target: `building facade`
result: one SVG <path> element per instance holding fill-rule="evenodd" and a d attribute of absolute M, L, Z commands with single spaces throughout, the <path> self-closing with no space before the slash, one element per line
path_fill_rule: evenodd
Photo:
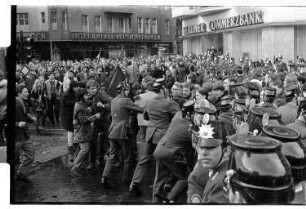
<path fill-rule="evenodd" d="M 171 8 L 163 6 L 93 6 L 89 7 L 69 6 L 17 6 L 17 42 L 20 42 L 20 35 L 22 30 L 22 37 L 33 37 L 35 56 L 44 60 L 52 58 L 54 60 L 92 58 L 97 56 L 99 52 L 102 57 L 109 58 L 119 58 L 125 56 L 131 57 L 136 56 L 146 56 L 152 54 L 157 54 L 160 49 L 167 53 L 172 53 L 172 21 Z"/>
<path fill-rule="evenodd" d="M 241 57 L 246 57 L 257 60 L 269 58 L 273 58 L 275 55 L 282 54 L 285 60 L 295 60 L 297 56 L 306 57 L 306 7 L 198 7 L 196 8 L 178 8 L 173 10 L 173 18 L 182 18 L 182 31 L 183 51 L 185 53 L 191 52 L 196 53 L 201 53 L 213 48 L 224 53 L 228 53 L 237 60 Z"/>

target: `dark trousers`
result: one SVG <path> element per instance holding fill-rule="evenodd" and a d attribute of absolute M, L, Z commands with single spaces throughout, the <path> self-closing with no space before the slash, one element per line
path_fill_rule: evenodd
<path fill-rule="evenodd" d="M 131 185 L 140 184 L 141 184 L 143 180 L 147 174 L 150 168 L 150 162 L 152 158 L 153 160 L 153 153 L 156 147 L 156 144 L 153 144 L 152 141 L 150 141 L 145 143 L 145 147 L 144 151 L 137 164 L 131 184 Z"/>
<path fill-rule="evenodd" d="M 48 99 L 47 102 L 48 111 L 47 109 L 49 119 L 52 124 L 55 124 L 55 121 L 56 119 L 57 124 L 58 122 L 59 124 L 59 120 L 60 104 L 60 100 L 55 98 L 57 97 L 56 96 L 52 96 L 51 99 Z M 54 115 L 56 117 L 54 121 Z"/>
<path fill-rule="evenodd" d="M 18 169 L 17 168 L 17 173 L 20 173 L 26 175 L 28 172 L 30 166 L 33 162 L 34 161 L 35 153 L 34 146 L 32 140 L 28 139 L 21 142 L 16 142 L 15 145 L 15 159 L 16 163 L 20 162 L 20 165 Z"/>
<path fill-rule="evenodd" d="M 107 133 L 106 133 L 108 129 L 106 126 L 107 125 L 102 123 L 104 122 L 98 121 L 93 123 L 92 132 L 92 136 L 90 148 L 89 162 L 93 164 L 97 161 L 99 161 L 101 164 L 104 160 L 104 155 L 109 146 L 108 138 L 107 137 Z"/>
<path fill-rule="evenodd" d="M 115 166 L 119 152 L 122 150 L 122 151 L 124 158 L 124 164 L 122 177 L 122 181 L 129 181 L 133 166 L 134 162 L 134 152 L 132 143 L 131 139 L 110 139 L 110 153 L 103 172 L 102 177 L 110 178 L 111 177 L 111 173 Z"/>

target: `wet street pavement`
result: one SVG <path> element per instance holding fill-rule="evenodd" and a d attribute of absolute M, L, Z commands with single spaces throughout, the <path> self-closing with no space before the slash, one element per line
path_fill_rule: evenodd
<path fill-rule="evenodd" d="M 83 203 L 112 204 L 150 204 L 152 191 L 149 186 L 153 183 L 154 173 L 153 168 L 149 173 L 142 187 L 143 193 L 142 197 L 137 197 L 127 196 L 127 188 L 121 181 L 120 179 L 122 167 L 117 168 L 114 171 L 113 179 L 111 179 L 112 189 L 106 189 L 101 186 L 100 181 L 102 172 L 102 168 L 88 171 L 84 171 L 83 176 L 79 177 L 71 176 L 69 168 L 67 167 L 68 163 L 67 155 L 66 155 L 44 163 L 37 163 L 33 168 L 29 177 L 32 182 L 30 185 L 22 182 L 16 182 L 15 191 L 15 203 L 45 203 L 50 202 Z"/>

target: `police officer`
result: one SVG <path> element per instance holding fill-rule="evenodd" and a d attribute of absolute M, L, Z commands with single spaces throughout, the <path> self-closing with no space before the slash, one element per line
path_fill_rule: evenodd
<path fill-rule="evenodd" d="M 151 158 L 152 160 L 153 153 L 157 144 L 160 140 L 166 133 L 172 119 L 176 113 L 180 109 L 178 105 L 172 101 L 166 99 L 163 91 L 161 91 L 162 86 L 157 83 L 153 83 L 153 91 L 157 94 L 153 100 L 149 103 L 145 109 L 146 113 L 145 114 L 149 120 L 148 126 L 146 132 L 146 142 L 144 150 L 143 156 L 140 156 L 140 159 L 137 164 L 132 181 L 130 185 L 129 192 L 137 196 L 142 194 L 142 193 L 139 187 L 149 169 L 150 163 Z"/>
<path fill-rule="evenodd" d="M 163 138 L 159 141 L 155 150 L 154 155 L 156 159 L 156 170 L 153 188 L 153 202 L 157 203 L 162 201 L 155 195 L 164 195 L 163 187 L 166 181 L 168 176 L 171 174 L 178 179 L 170 192 L 166 198 L 170 201 L 175 201 L 183 191 L 187 189 L 188 165 L 191 169 L 193 166 L 193 162 L 192 158 L 193 150 L 191 142 L 191 138 L 188 130 L 191 123 L 191 117 L 190 117 L 193 112 L 194 102 L 190 101 L 184 104 L 182 111 L 177 112 L 172 121 L 170 125 L 168 130 Z M 177 162 L 182 161 L 179 163 Z"/>
<path fill-rule="evenodd" d="M 194 169 L 190 175 L 188 179 L 188 193 L 189 203 L 214 203 L 225 204 L 229 202 L 223 191 L 223 181 L 228 165 L 228 155 L 226 139 L 226 134 L 223 122 L 217 121 L 209 121 L 209 117 L 206 113 L 203 118 L 203 121 L 200 126 L 198 132 L 193 132 L 194 137 L 197 141 L 196 149 L 198 154 L 198 161 Z M 193 192 L 193 188 L 197 188 L 197 192 Z M 208 178 L 203 178 L 203 176 L 208 176 Z M 200 181 L 200 184 L 196 183 Z"/>
<path fill-rule="evenodd" d="M 294 122 L 297 117 L 297 110 L 298 108 L 296 100 L 296 93 L 295 88 L 292 88 L 290 87 L 286 89 L 286 102 L 287 102 L 284 106 L 280 106 L 277 110 L 281 115 L 281 121 L 282 121 L 284 125 Z"/>
<path fill-rule="evenodd" d="M 142 113 L 143 109 L 134 104 L 131 99 L 127 97 L 128 93 L 129 93 L 127 87 L 121 82 L 117 87 L 117 92 L 119 93 L 111 102 L 111 108 L 112 122 L 109 131 L 110 146 L 109 153 L 109 157 L 104 168 L 101 181 L 102 185 L 107 188 L 110 188 L 110 184 L 109 181 L 111 176 L 111 172 L 115 166 L 117 156 L 121 148 L 124 156 L 124 164 L 122 177 L 122 181 L 127 184 L 129 181 L 131 169 L 132 169 L 134 152 L 132 148 L 132 140 L 130 137 L 130 133 L 129 121 L 130 111 L 133 111 Z"/>
<path fill-rule="evenodd" d="M 219 120 L 224 122 L 226 130 L 229 136 L 235 133 L 236 132 L 233 123 L 233 113 L 230 96 L 228 95 L 221 97 L 221 106 L 220 113 L 218 117 Z"/>
<path fill-rule="evenodd" d="M 268 87 L 264 90 L 263 101 L 260 105 L 260 106 L 265 108 L 269 108 L 276 111 L 277 107 L 274 103 L 274 101 L 276 97 L 276 89 L 271 87 Z"/>
<path fill-rule="evenodd" d="M 241 135 L 237 135 L 235 138 L 231 138 L 230 140 L 232 152 L 230 159 L 231 163 L 224 180 L 225 185 L 224 190 L 231 204 L 288 204 L 294 199 L 294 188 L 289 163 L 285 160 L 285 156 L 281 152 L 281 148 L 280 143 L 275 140 L 268 137 L 262 137 Z"/>
<path fill-rule="evenodd" d="M 292 128 L 298 131 L 301 135 L 302 142 L 306 145 L 306 99 L 300 102 L 297 115 L 298 115 L 297 119 L 292 123 L 287 124 L 287 128 L 288 127 Z"/>

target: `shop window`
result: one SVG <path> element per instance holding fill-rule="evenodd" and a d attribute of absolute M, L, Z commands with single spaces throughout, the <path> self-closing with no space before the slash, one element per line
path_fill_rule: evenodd
<path fill-rule="evenodd" d="M 165 26 L 164 28 L 165 34 L 166 35 L 170 35 L 170 22 L 171 21 L 167 20 L 166 19 L 164 27 Z"/>
<path fill-rule="evenodd" d="M 157 19 L 152 19 L 152 34 L 157 34 Z"/>
<path fill-rule="evenodd" d="M 28 13 L 18 13 L 17 16 L 17 25 L 22 25 L 20 26 L 24 25 L 28 25 Z"/>
<path fill-rule="evenodd" d="M 147 18 L 145 20 L 145 32 L 146 34 L 150 34 L 150 20 L 151 19 Z"/>
<path fill-rule="evenodd" d="M 67 31 L 67 19 L 66 12 L 62 12 L 62 20 L 63 30 L 66 31 Z"/>
<path fill-rule="evenodd" d="M 57 12 L 55 11 L 51 11 L 51 26 L 52 30 L 57 30 L 58 29 L 57 26 Z"/>

